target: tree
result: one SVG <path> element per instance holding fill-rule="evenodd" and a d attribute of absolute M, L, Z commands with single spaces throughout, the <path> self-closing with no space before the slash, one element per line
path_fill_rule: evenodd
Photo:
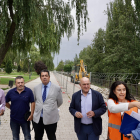
<path fill-rule="evenodd" d="M 73 61 L 67 60 L 66 59 L 64 63 L 65 65 L 70 64 L 72 66 L 73 65 Z"/>
<path fill-rule="evenodd" d="M 64 65 L 64 72 L 71 72 L 72 68 L 72 67 L 74 64 L 73 65 L 74 62 L 69 60 L 65 60 Z"/>
<path fill-rule="evenodd" d="M 76 53 L 75 56 L 73 64 L 76 65 L 80 63 L 80 61 Z"/>
<path fill-rule="evenodd" d="M 22 71 L 21 70 L 20 64 L 19 66 L 18 64 L 17 71 L 18 72 Z"/>
<path fill-rule="evenodd" d="M 95 32 L 94 39 L 92 41 L 92 54 L 93 52 L 92 57 L 93 55 L 92 59 L 93 57 L 92 64 L 93 68 L 92 69 L 93 72 L 101 72 L 99 73 L 103 72 L 104 65 L 104 61 L 103 60 L 105 56 L 106 40 L 106 32 L 102 29 L 100 28 L 96 34 Z"/>
<path fill-rule="evenodd" d="M 72 66 L 69 64 L 68 64 L 64 66 L 64 72 L 71 72 Z"/>
<path fill-rule="evenodd" d="M 139 36 L 140 38 L 140 1 L 138 0 L 134 0 L 135 4 L 135 9 L 136 19 L 137 25 L 136 23 L 137 36 Z"/>
<path fill-rule="evenodd" d="M 6 63 L 5 69 L 6 73 L 10 74 L 12 71 L 12 64 L 11 60 L 8 60 Z"/>
<path fill-rule="evenodd" d="M 50 55 L 41 55 L 41 61 L 45 63 L 48 68 L 49 71 L 54 70 L 54 66 L 53 59 L 55 58 Z"/>
<path fill-rule="evenodd" d="M 74 28 L 74 19 L 71 14 L 71 11 L 74 7 L 76 10 L 76 17 L 78 28 L 78 41 L 80 38 L 80 34 L 83 28 L 86 29 L 86 22 L 88 19 L 87 4 L 87 0 L 72 0 L 65 3 L 64 0 L 46 0 L 44 3 L 44 0 L 10 0 L 4 1 L 6 0 L 1 0 L 0 3 L 1 8 L 0 9 L 0 64 L 2 63 L 4 58 L 6 54 L 10 49 L 14 51 L 15 53 L 18 49 L 19 52 L 24 51 L 25 51 L 29 52 L 31 45 L 36 43 L 39 47 L 40 53 L 43 54 L 44 52 L 48 52 L 48 54 L 59 52 L 61 40 L 65 33 L 66 33 L 68 39 L 71 35 Z"/>
<path fill-rule="evenodd" d="M 87 46 L 87 47 L 80 51 L 79 56 L 79 64 L 81 59 L 83 60 L 85 65 L 87 65 L 87 68 L 89 72 L 93 66 L 92 65 L 92 60 L 91 62 L 92 57 L 91 56 L 92 54 L 90 53 L 93 53 L 91 47 L 92 46 Z"/>
<path fill-rule="evenodd" d="M 92 44 L 87 46 L 87 47 L 82 50 L 79 54 L 79 59 L 83 59 L 84 63 L 88 66 L 87 67 L 88 72 L 102 72 L 103 68 L 103 60 L 105 53 L 106 40 L 105 37 L 105 32 L 104 30 L 100 28 L 98 31 L 99 32 L 96 32 L 92 41 Z"/>
<path fill-rule="evenodd" d="M 61 71 L 64 70 L 64 62 L 61 60 L 58 65 L 56 69 L 57 71 Z"/>
<path fill-rule="evenodd" d="M 136 72 L 136 73 L 140 71 L 140 66 L 139 64 L 140 60 L 139 55 L 140 45 L 139 33 L 138 35 L 137 27 L 138 23 L 137 22 L 137 18 L 134 7 L 132 6 L 131 1 L 125 0 L 125 2 L 122 0 L 116 0 L 113 2 L 111 2 L 109 6 L 107 11 L 108 19 L 106 33 L 106 41 L 105 56 L 106 54 L 104 61 L 105 63 L 104 72 L 117 72 L 115 73 L 122 72 L 130 72 L 128 73 L 134 72 L 132 73 Z"/>
<path fill-rule="evenodd" d="M 40 66 L 40 62 L 37 66 L 37 69 L 34 66 L 36 62 L 41 61 L 43 64 L 44 65 L 48 67 L 48 70 L 53 70 L 54 68 L 53 59 L 54 57 L 49 54 L 44 52 L 44 54 L 40 54 L 40 52 L 38 48 L 33 45 L 32 45 L 30 50 L 31 51 L 27 53 L 25 52 L 26 53 L 21 52 L 17 52 L 17 54 L 13 61 L 17 63 L 17 64 L 21 66 L 21 71 L 28 72 L 29 72 L 29 66 L 31 70 L 34 71 L 34 67 L 36 72 L 37 71 L 38 67 Z M 31 59 L 31 62 L 29 62 L 29 59 Z M 40 71 L 39 69 L 39 71 L 39 73 L 37 72 L 39 75 Z M 43 67 L 39 68 L 40 69 L 42 69 L 42 68 Z"/>
<path fill-rule="evenodd" d="M 29 73 L 29 63 L 30 63 L 27 57 L 26 59 L 23 60 L 25 61 L 21 61 L 21 68 L 24 73 Z"/>

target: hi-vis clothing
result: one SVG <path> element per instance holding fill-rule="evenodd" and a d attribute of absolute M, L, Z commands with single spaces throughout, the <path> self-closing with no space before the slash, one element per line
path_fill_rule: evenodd
<path fill-rule="evenodd" d="M 119 132 L 122 120 L 121 112 L 117 113 L 111 113 L 108 109 L 108 115 L 109 119 L 108 126 L 108 140 L 129 140 L 129 138 L 125 137 L 124 136 L 123 134 L 123 139 L 121 139 L 121 133 Z M 135 108 L 132 108 L 128 111 L 126 111 L 124 112 L 130 115 L 132 111 L 138 112 L 138 108 L 137 107 L 133 107 Z M 114 102 L 115 104 L 119 104 L 115 101 Z M 137 102 L 133 100 L 132 100 L 131 102 Z"/>

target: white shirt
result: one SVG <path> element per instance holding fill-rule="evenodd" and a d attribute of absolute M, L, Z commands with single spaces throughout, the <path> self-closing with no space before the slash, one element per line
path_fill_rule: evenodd
<path fill-rule="evenodd" d="M 88 118 L 86 113 L 90 111 L 92 111 L 92 93 L 91 88 L 85 97 L 83 93 L 81 89 L 81 112 L 83 116 L 81 119 L 81 123 L 86 124 L 92 124 L 93 122 L 92 118 Z"/>
<path fill-rule="evenodd" d="M 128 111 L 129 109 L 128 110 L 129 103 L 127 103 L 117 102 L 120 104 L 115 104 L 113 100 L 111 99 L 109 99 L 107 103 L 108 109 L 111 113 L 117 113 L 121 112 L 121 115 L 123 115 L 124 111 Z M 140 114 L 140 109 L 138 109 L 138 113 Z"/>

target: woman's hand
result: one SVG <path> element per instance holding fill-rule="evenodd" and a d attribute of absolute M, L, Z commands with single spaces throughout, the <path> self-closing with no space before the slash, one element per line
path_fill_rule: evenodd
<path fill-rule="evenodd" d="M 130 102 L 128 106 L 128 109 L 130 109 L 134 107 L 138 107 L 136 108 L 140 109 L 140 102 Z"/>
<path fill-rule="evenodd" d="M 135 140 L 132 134 L 127 134 L 127 136 L 130 136 L 129 140 Z"/>

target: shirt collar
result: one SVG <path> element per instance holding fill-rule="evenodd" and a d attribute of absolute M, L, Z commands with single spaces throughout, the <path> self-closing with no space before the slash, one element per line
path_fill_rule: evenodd
<path fill-rule="evenodd" d="M 49 88 L 51 84 L 51 81 L 48 81 L 50 82 L 46 85 L 47 87 L 48 88 Z M 43 89 L 45 85 L 42 83 L 42 87 Z"/>
<path fill-rule="evenodd" d="M 91 94 L 91 89 L 89 89 L 88 94 Z M 82 88 L 81 90 L 81 95 L 83 95 Z"/>
<path fill-rule="evenodd" d="M 21 92 L 26 91 L 26 86 L 24 86 L 24 90 Z M 15 88 L 15 91 L 17 91 L 17 88 Z"/>

